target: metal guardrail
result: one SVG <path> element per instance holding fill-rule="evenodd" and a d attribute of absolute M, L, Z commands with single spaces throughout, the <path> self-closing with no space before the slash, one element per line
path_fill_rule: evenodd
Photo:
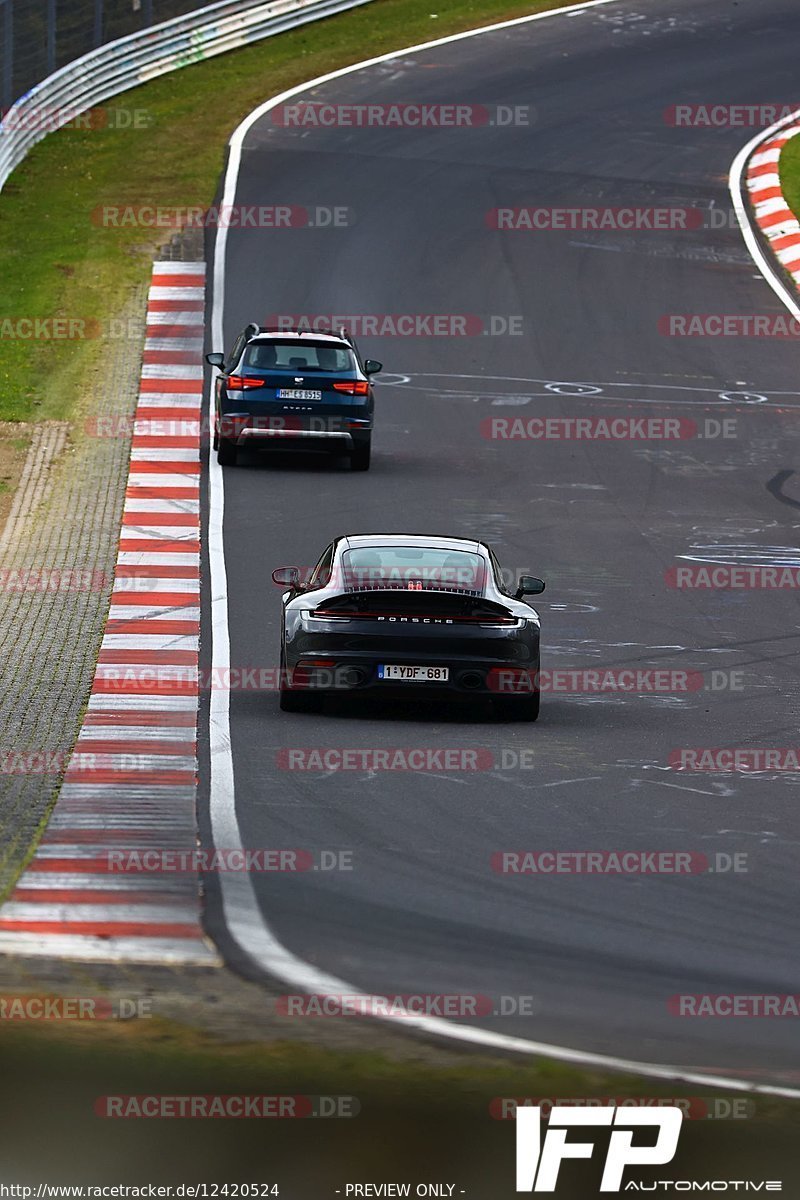
<path fill-rule="evenodd" d="M 0 0 L 0 102 L 4 111 L 32 87 L 57 70 L 96 48 L 159 23 L 190 13 L 213 0 Z"/>
<path fill-rule="evenodd" d="M 103 45 L 54 72 L 19 99 L 0 122 L 0 191 L 14 170 L 38 141 L 104 100 L 161 75 L 301 25 L 369 2 L 373 0 L 269 0 L 265 3 L 252 0 L 225 0 Z"/>

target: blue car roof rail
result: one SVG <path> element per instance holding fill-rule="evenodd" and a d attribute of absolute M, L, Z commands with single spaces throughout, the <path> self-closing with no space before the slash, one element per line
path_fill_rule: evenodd
<path fill-rule="evenodd" d="M 249 341 L 258 335 L 278 333 L 289 333 L 313 337 L 319 334 L 339 337 L 352 347 L 355 347 L 354 339 L 343 326 L 336 330 L 332 329 L 324 330 L 312 330 L 305 328 L 286 326 L 277 327 L 261 326 L 251 322 L 246 328 L 245 332 Z"/>

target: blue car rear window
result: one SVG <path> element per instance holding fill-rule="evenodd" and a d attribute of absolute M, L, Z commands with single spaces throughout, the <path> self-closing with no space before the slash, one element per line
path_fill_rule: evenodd
<path fill-rule="evenodd" d="M 258 370 L 319 371 L 343 373 L 352 371 L 355 367 L 352 350 L 305 340 L 275 341 L 250 344 L 245 351 L 244 366 Z"/>

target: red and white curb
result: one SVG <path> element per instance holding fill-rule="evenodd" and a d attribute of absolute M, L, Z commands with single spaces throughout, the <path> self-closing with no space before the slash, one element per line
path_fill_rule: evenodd
<path fill-rule="evenodd" d="M 0 952 L 70 959 L 216 965 L 219 961 L 201 928 L 199 884 L 196 873 L 120 873 L 109 852 L 143 850 L 191 852 L 197 849 L 196 802 L 200 583 L 199 447 L 203 378 L 202 360 L 205 296 L 205 263 L 155 262 L 148 302 L 146 339 L 114 585 L 88 709 L 52 816 L 35 854 L 0 914 Z"/>
<path fill-rule="evenodd" d="M 800 289 L 800 221 L 789 207 L 782 190 L 779 172 L 779 160 L 785 144 L 800 133 L 800 124 L 794 124 L 776 133 L 760 146 L 748 161 L 747 170 L 747 187 L 754 210 L 755 222 L 768 240 L 775 255 Z"/>

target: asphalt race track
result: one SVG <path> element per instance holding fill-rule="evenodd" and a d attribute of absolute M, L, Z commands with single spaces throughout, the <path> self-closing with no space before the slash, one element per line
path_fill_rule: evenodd
<path fill-rule="evenodd" d="M 487 711 L 335 701 L 319 716 L 281 714 L 275 692 L 235 691 L 230 702 L 237 812 L 244 845 L 352 851 L 353 870 L 255 876 L 263 917 L 292 953 L 368 992 L 473 994 L 531 999 L 525 1011 L 479 1018 L 488 1028 L 580 1049 L 788 1083 L 798 1079 L 792 1019 L 686 1019 L 672 1014 L 667 1001 L 678 993 L 796 993 L 800 921 L 796 774 L 681 773 L 668 768 L 671 751 L 684 747 L 787 747 L 797 743 L 800 611 L 794 590 L 676 590 L 664 577 L 688 560 L 800 564 L 800 474 L 799 456 L 800 384 L 792 339 L 664 336 L 658 322 L 668 314 L 787 314 L 752 262 L 731 212 L 727 183 L 731 162 L 754 128 L 675 128 L 663 116 L 674 104 L 797 102 L 797 0 L 624 0 L 616 4 L 512 27 L 406 55 L 312 89 L 305 99 L 342 104 L 412 101 L 529 107 L 529 124 L 425 128 L 286 128 L 267 113 L 246 136 L 236 203 L 348 209 L 346 226 L 229 231 L 223 316 L 226 350 L 245 323 L 275 314 L 460 314 L 521 319 L 521 335 L 358 337 L 363 354 L 381 359 L 372 470 L 351 475 L 345 461 L 251 453 L 224 474 L 224 531 L 232 665 L 277 667 L 280 593 L 269 576 L 280 564 L 312 565 L 330 538 L 342 532 L 433 532 L 485 538 L 511 572 L 542 575 L 543 667 L 700 671 L 704 690 L 637 694 L 549 693 L 537 725 L 501 724 Z M 683 851 L 746 856 L 747 871 L 670 876 L 509 875 L 491 869 L 493 852 L 522 849 Z M 732 421 L 731 436 L 662 441 L 492 440 L 482 436 L 482 420 L 533 416 L 647 417 Z M 507 231 L 492 228 L 485 214 L 501 207 L 621 207 L 699 209 L 703 225 L 689 229 Z M 311 747 L 489 749 L 494 770 L 326 771 L 283 770 L 279 750 Z M 214 880 L 209 883 L 208 927 L 232 965 L 250 969 L 225 932 Z"/>

